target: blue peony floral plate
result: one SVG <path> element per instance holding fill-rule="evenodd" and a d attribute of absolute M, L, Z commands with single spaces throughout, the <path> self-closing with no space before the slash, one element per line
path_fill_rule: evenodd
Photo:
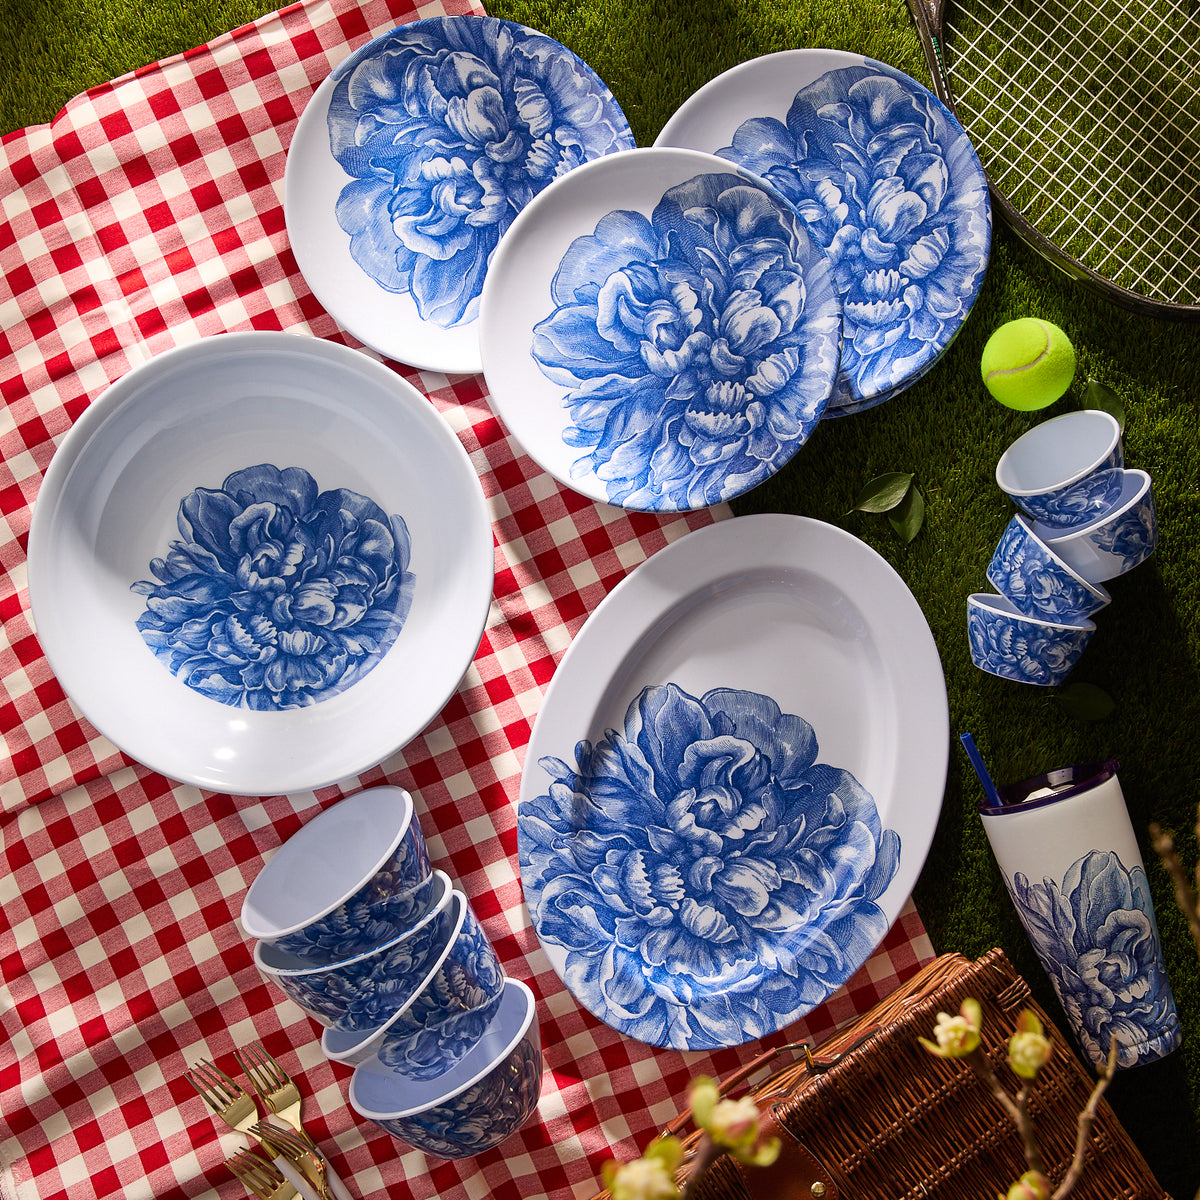
<path fill-rule="evenodd" d="M 340 64 L 315 92 L 296 128 L 286 161 L 284 193 L 286 229 L 302 275 L 319 301 L 346 330 L 383 355 L 424 368 L 456 373 L 480 371 L 476 318 L 483 282 L 498 242 L 523 206 L 551 181 L 584 162 L 635 145 L 627 120 L 608 88 L 580 58 L 546 35 L 502 19 L 466 15 L 415 20 L 369 42 Z"/>
<path fill-rule="evenodd" d="M 820 420 L 837 378 L 841 336 L 841 308 L 828 257 L 791 206 L 766 184 L 716 157 L 687 150 L 644 148 L 587 164 L 546 189 L 518 217 L 498 251 L 481 302 L 480 341 L 488 387 L 502 420 L 529 455 L 554 477 L 594 499 L 641 511 L 689 511 L 727 501 L 762 483 L 791 460 Z"/>
<path fill-rule="evenodd" d="M 931 843 L 943 796 L 949 743 L 947 696 L 937 648 L 915 598 L 887 562 L 850 533 L 807 518 L 767 513 L 726 520 L 686 536 L 655 554 L 610 593 L 571 644 L 548 689 L 528 749 L 519 797 L 518 844 L 522 883 L 532 922 L 550 963 L 582 1005 L 613 1028 L 648 1044 L 707 1050 L 761 1038 L 800 1018 L 842 986 L 871 954 L 908 898 Z"/>
<path fill-rule="evenodd" d="M 827 49 L 800 49 L 759 57 L 725 72 L 695 92 L 666 123 L 654 145 L 688 147 L 717 154 L 766 179 L 796 206 L 832 259 L 843 302 L 845 323 L 841 376 L 826 415 L 843 415 L 873 407 L 899 395 L 936 363 L 966 319 L 980 291 L 990 254 L 992 221 L 985 173 L 963 128 L 933 93 L 909 76 L 877 60 Z"/>
<path fill-rule="evenodd" d="M 391 369 L 359 351 L 311 337 L 272 332 L 243 332 L 202 339 L 144 361 L 95 400 L 69 431 L 50 464 L 35 507 L 28 555 L 31 607 L 42 646 L 65 691 L 94 725 L 128 755 L 172 778 L 224 793 L 267 794 L 305 791 L 354 776 L 401 747 L 438 713 L 470 664 L 488 613 L 493 581 L 493 545 L 489 515 L 478 478 L 463 447 L 426 398 Z"/>

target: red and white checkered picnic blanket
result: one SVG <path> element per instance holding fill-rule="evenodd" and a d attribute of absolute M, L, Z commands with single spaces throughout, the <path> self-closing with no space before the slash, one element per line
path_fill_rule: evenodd
<path fill-rule="evenodd" d="M 24 556 L 32 504 L 56 443 L 91 400 L 140 361 L 169 347 L 226 330 L 283 328 L 356 345 L 319 306 L 299 275 L 285 235 L 281 194 L 288 139 L 313 89 L 350 50 L 402 21 L 482 10 L 465 0 L 308 0 L 194 50 L 78 96 L 48 125 L 15 132 L 0 142 L 0 390 L 0 570 L 2 730 L 8 752 L 0 766 L 0 989 L 0 1192 L 6 1200 L 122 1195 L 132 1200 L 244 1194 L 223 1160 L 245 1141 L 218 1124 L 183 1078 L 187 1066 L 204 1056 L 233 1071 L 232 1050 L 259 1038 L 303 1086 L 307 1123 L 355 1194 L 453 1198 L 590 1197 L 605 1159 L 633 1157 L 675 1112 L 694 1073 L 726 1074 L 762 1050 L 761 1043 L 705 1055 L 653 1049 L 625 1038 L 584 1012 L 552 971 L 531 928 L 517 873 L 516 801 L 524 751 L 544 689 L 571 638 L 610 588 L 656 549 L 726 512 L 660 517 L 625 513 L 563 489 L 517 449 L 491 411 L 482 380 L 397 369 L 425 392 L 465 445 L 482 479 L 494 523 L 497 580 L 489 619 L 474 664 L 438 719 L 414 742 L 349 787 L 261 799 L 212 794 L 174 783 L 130 761 L 77 715 L 46 664 L 29 619 Z M 347 792 L 387 780 L 412 790 L 434 859 L 466 890 L 509 975 L 528 981 L 536 994 L 547 1063 L 538 1115 L 501 1147 L 462 1162 L 427 1159 L 356 1116 L 346 1102 L 349 1071 L 322 1058 L 316 1024 L 259 979 L 236 919 L 246 889 L 267 856 L 305 820 Z M 909 977 L 933 951 L 911 905 L 874 956 L 835 998 L 770 1042 L 825 1037 Z"/>

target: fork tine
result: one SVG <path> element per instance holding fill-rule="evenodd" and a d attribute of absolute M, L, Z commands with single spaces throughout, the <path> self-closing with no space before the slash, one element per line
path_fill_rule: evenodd
<path fill-rule="evenodd" d="M 270 1079 L 274 1087 L 283 1087 L 289 1082 L 289 1078 L 274 1058 L 259 1042 L 252 1042 L 246 1048 L 255 1058 L 265 1077 Z"/>
<path fill-rule="evenodd" d="M 280 1077 L 280 1069 L 274 1059 L 257 1043 L 251 1043 L 242 1050 L 235 1051 L 235 1056 L 242 1069 L 259 1093 L 263 1095 L 283 1085 L 286 1081 Z"/>
<path fill-rule="evenodd" d="M 216 1112 L 238 1097 L 239 1090 L 232 1080 L 207 1060 L 200 1060 L 186 1072 L 186 1079 Z"/>
<path fill-rule="evenodd" d="M 283 1179 L 282 1175 L 273 1164 L 249 1150 L 242 1150 L 233 1155 L 228 1161 L 229 1167 L 245 1186 L 262 1200 L 266 1200 Z"/>

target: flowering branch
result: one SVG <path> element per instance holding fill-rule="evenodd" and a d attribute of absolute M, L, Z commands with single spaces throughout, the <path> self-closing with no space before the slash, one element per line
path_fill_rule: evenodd
<path fill-rule="evenodd" d="M 1008 1045 L 1008 1065 L 1023 1082 L 1014 1097 L 997 1077 L 981 1045 L 982 1008 L 976 1000 L 967 998 L 956 1016 L 938 1013 L 934 1030 L 934 1041 L 920 1037 L 921 1044 L 938 1057 L 964 1060 L 989 1090 L 1014 1123 L 1022 1142 L 1028 1170 L 997 1200 L 1066 1200 L 1082 1176 L 1089 1138 L 1101 1098 L 1115 1071 L 1117 1056 L 1116 1037 L 1112 1039 L 1108 1060 L 1078 1120 L 1075 1151 L 1066 1175 L 1052 1193 L 1028 1105 L 1038 1073 L 1053 1054 L 1053 1045 L 1044 1032 L 1039 1018 L 1030 1010 L 1022 1010 Z"/>
<path fill-rule="evenodd" d="M 623 1164 L 610 1161 L 603 1166 L 603 1180 L 612 1200 L 690 1200 L 700 1180 L 716 1160 L 726 1154 L 747 1165 L 768 1166 L 777 1160 L 781 1147 L 779 1138 L 762 1138 L 759 1129 L 760 1112 L 751 1098 L 745 1097 L 737 1100 L 721 1099 L 717 1082 L 701 1075 L 692 1084 L 688 1098 L 694 1122 L 702 1132 L 681 1189 L 674 1178 L 683 1158 L 683 1144 L 674 1137 L 660 1137 L 653 1142 L 642 1157 Z"/>

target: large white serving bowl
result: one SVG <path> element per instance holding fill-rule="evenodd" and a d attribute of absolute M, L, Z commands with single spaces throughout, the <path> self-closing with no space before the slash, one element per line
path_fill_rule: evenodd
<path fill-rule="evenodd" d="M 310 790 L 357 775 L 407 743 L 439 712 L 469 666 L 486 620 L 493 583 L 493 542 L 483 491 L 464 448 L 427 399 L 394 371 L 365 354 L 318 338 L 277 332 L 241 332 L 203 339 L 150 358 L 108 389 L 80 416 L 51 461 L 35 506 L 28 553 L 31 610 L 42 646 L 63 687 L 84 716 L 128 755 L 171 778 L 220 792 L 260 795 Z M 402 578 L 403 600 L 379 580 Z M 141 630 L 154 605 L 161 628 Z"/>

